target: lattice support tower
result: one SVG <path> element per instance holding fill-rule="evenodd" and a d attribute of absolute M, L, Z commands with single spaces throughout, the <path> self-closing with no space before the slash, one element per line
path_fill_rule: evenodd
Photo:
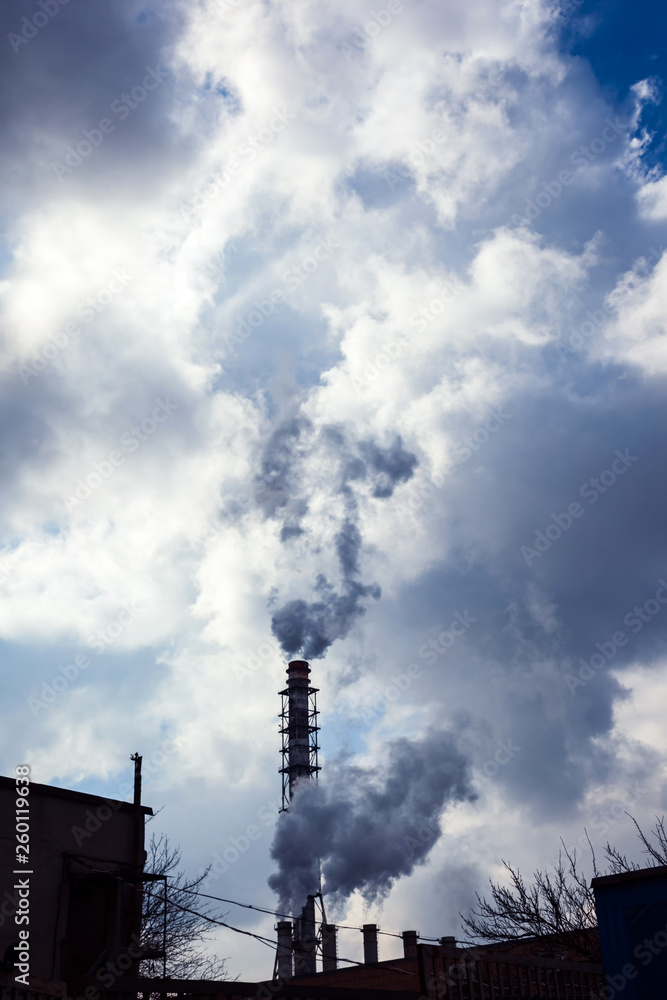
<path fill-rule="evenodd" d="M 282 779 L 282 811 L 287 811 L 299 781 L 316 780 L 320 769 L 318 761 L 318 714 L 316 697 L 319 689 L 311 687 L 309 677 L 311 672 L 308 662 L 301 660 L 290 661 L 287 669 L 288 687 L 280 693 L 282 700 L 280 733 L 282 738 L 282 765 L 280 772 Z"/>

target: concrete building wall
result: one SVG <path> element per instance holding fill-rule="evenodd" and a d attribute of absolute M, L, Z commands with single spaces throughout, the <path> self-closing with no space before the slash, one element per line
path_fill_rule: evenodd
<path fill-rule="evenodd" d="M 122 938 L 127 935 L 136 898 L 133 885 L 122 877 L 133 869 L 135 828 L 135 812 L 132 804 L 31 782 L 29 786 L 29 852 L 27 864 L 16 863 L 16 783 L 15 778 L 0 777 L 0 961 L 18 940 L 21 927 L 29 929 L 30 974 L 44 979 L 64 980 L 74 964 L 86 962 L 97 949 L 91 964 L 100 952 L 99 944 L 123 944 Z M 29 890 L 29 924 L 16 925 L 15 919 L 21 893 L 19 885 L 27 886 Z M 141 866 L 145 857 L 143 846 L 143 817 L 150 809 L 141 806 L 142 816 L 139 826 Z M 6 969 L 3 978 L 13 980 L 14 974 Z"/>

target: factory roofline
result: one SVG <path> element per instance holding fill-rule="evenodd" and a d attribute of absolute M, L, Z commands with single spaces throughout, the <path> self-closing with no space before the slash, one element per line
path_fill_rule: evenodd
<path fill-rule="evenodd" d="M 101 805 L 111 803 L 118 803 L 118 808 L 122 811 L 135 812 L 134 803 L 109 797 L 62 788 L 58 786 L 50 785 L 29 781 L 30 793 L 48 795 L 55 798 L 61 798 L 79 802 L 90 805 Z M 0 775 L 0 787 L 12 789 L 16 787 L 17 779 Z M 153 815 L 153 810 L 150 806 L 141 805 L 140 810 L 145 815 Z"/>

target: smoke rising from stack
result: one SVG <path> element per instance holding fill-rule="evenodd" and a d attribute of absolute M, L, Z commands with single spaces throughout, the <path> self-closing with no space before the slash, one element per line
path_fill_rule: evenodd
<path fill-rule="evenodd" d="M 336 639 L 346 637 L 355 623 L 366 611 L 365 601 L 370 598 L 378 600 L 382 591 L 376 583 L 365 584 L 360 581 L 360 553 L 363 541 L 360 530 L 357 498 L 352 483 L 366 483 L 373 499 L 385 499 L 391 496 L 396 486 L 410 479 L 417 464 L 416 456 L 404 449 L 399 435 L 387 449 L 369 440 L 349 444 L 341 428 L 327 426 L 311 447 L 324 447 L 340 465 L 340 476 L 337 494 L 344 499 L 345 517 L 335 537 L 335 547 L 340 569 L 341 585 L 337 590 L 324 574 L 318 574 L 313 589 L 316 595 L 314 600 L 295 599 L 287 602 L 272 615 L 272 631 L 287 656 L 300 655 L 309 660 L 322 657 Z M 280 538 L 285 542 L 302 533 L 301 521 L 307 510 L 306 502 L 289 491 L 296 488 L 295 464 L 302 449 L 301 437 L 311 426 L 294 418 L 270 438 L 262 465 L 270 471 L 269 483 L 264 476 L 262 496 L 265 511 L 273 517 L 280 511 L 284 519 Z"/>
<path fill-rule="evenodd" d="M 281 909 L 296 913 L 307 894 L 318 890 L 320 863 L 324 879 L 324 891 L 334 908 L 358 888 L 368 903 L 382 900 L 399 877 L 410 874 L 418 864 L 423 863 L 439 836 L 439 818 L 444 806 L 461 800 L 473 801 L 477 796 L 471 786 L 468 760 L 457 747 L 455 732 L 431 729 L 418 740 L 398 739 L 388 743 L 386 763 L 376 770 L 341 763 L 328 765 L 320 782 L 298 788 L 289 812 L 282 815 L 270 850 L 279 870 L 269 878 L 269 885 L 279 898 Z"/>
<path fill-rule="evenodd" d="M 298 654 L 309 660 L 323 657 L 336 639 L 346 637 L 356 621 L 367 612 L 363 600 L 369 597 L 377 600 L 381 595 L 381 588 L 375 583 L 365 585 L 350 577 L 344 578 L 343 590 L 338 593 L 323 574 L 318 574 L 314 589 L 319 598 L 309 602 L 299 599 L 289 601 L 272 616 L 271 627 L 273 635 L 277 638 L 284 652 L 289 656 Z"/>

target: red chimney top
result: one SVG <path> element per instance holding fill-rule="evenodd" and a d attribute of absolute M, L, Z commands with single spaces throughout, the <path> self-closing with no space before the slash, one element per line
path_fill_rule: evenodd
<path fill-rule="evenodd" d="M 295 660 L 289 662 L 287 670 L 288 676 L 290 678 L 301 678 L 307 680 L 310 673 L 311 672 L 307 661 L 301 660 Z"/>

